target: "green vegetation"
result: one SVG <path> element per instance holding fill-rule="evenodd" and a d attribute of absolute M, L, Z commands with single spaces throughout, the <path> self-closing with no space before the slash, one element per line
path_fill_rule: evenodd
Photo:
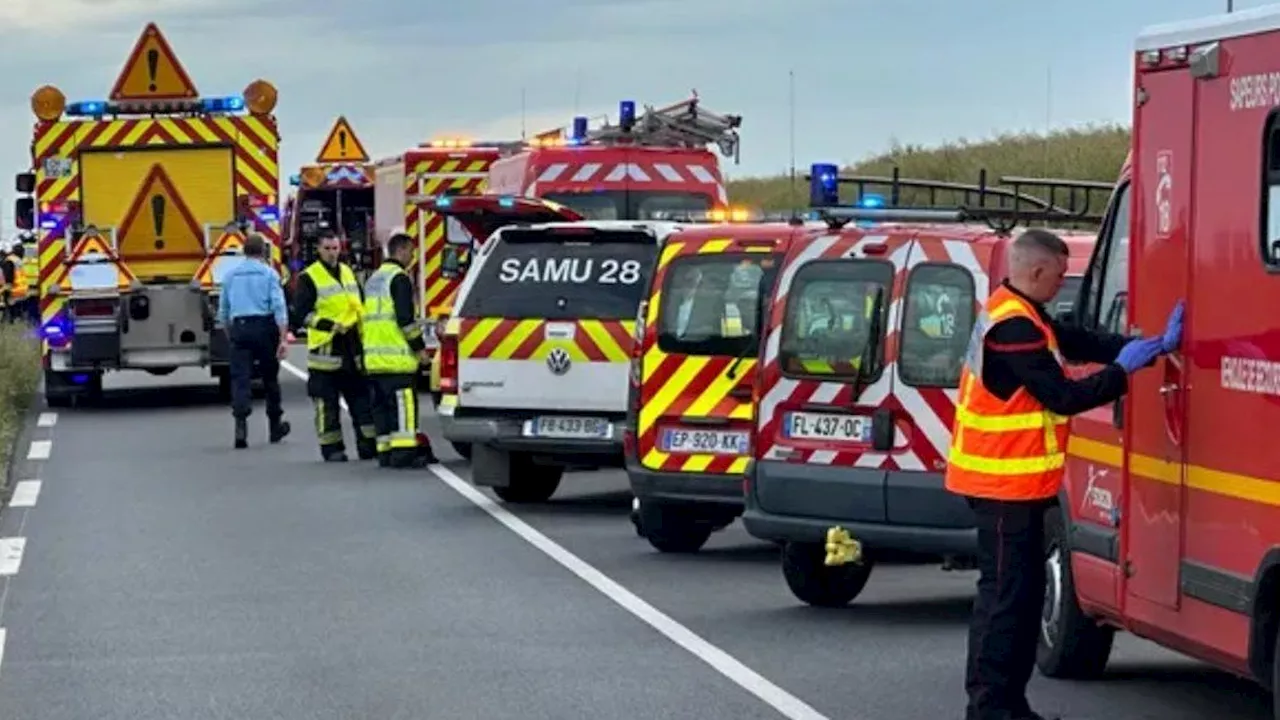
<path fill-rule="evenodd" d="M 40 373 L 40 343 L 30 335 L 30 329 L 24 325 L 0 324 L 0 486 L 5 485 L 10 453 L 17 433 L 20 429 L 23 416 L 35 396 Z"/>
<path fill-rule="evenodd" d="M 963 139 L 935 148 L 894 144 L 889 152 L 866 159 L 844 169 L 843 173 L 890 177 L 895 166 L 900 168 L 900 177 L 947 182 L 976 184 L 981 169 L 987 169 L 989 183 L 994 183 L 1001 175 L 1114 182 L 1129 149 L 1130 135 L 1128 127 L 1100 126 L 1058 131 L 1047 135 L 1023 134 L 1006 134 L 987 140 L 972 142 Z M 733 205 L 777 212 L 791 209 L 792 193 L 788 176 L 782 175 L 774 177 L 746 178 L 729 182 L 726 189 Z M 806 161 L 799 169 L 795 196 L 802 209 L 807 202 L 808 187 L 803 177 L 809 167 Z M 914 201 L 904 196 L 904 203 Z"/>

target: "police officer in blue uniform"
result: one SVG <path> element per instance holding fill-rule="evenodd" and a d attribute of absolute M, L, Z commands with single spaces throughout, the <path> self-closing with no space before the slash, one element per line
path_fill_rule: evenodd
<path fill-rule="evenodd" d="M 269 442 L 277 443 L 290 433 L 290 423 L 285 422 L 278 379 L 280 361 L 287 353 L 288 314 L 279 274 L 268 263 L 268 243 L 259 233 L 248 235 L 243 249 L 246 260 L 227 274 L 222 283 L 218 320 L 227 330 L 231 348 L 230 371 L 232 391 L 232 413 L 235 421 L 234 448 L 247 448 L 247 419 L 251 412 L 251 382 L 256 365 L 262 377 L 266 396 L 266 412 L 269 423 Z"/>

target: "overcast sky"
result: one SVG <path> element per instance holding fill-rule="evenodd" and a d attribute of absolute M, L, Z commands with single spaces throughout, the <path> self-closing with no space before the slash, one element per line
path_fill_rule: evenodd
<path fill-rule="evenodd" d="M 683 99 L 694 88 L 710 110 L 744 115 L 742 164 L 726 168 L 730 176 L 773 174 L 789 165 L 788 70 L 796 76 L 796 156 L 802 168 L 815 161 L 852 161 L 885 148 L 893 141 L 927 143 L 1090 122 L 1127 121 L 1132 39 L 1143 25 L 1220 12 L 1226 0 L 864 0 L 133 0 L 0 0 L 0 174 L 8 177 L 27 166 L 31 121 L 29 93 L 44 82 L 58 86 L 71 100 L 104 99 L 145 22 L 157 21 L 203 96 L 239 93 L 253 78 L 266 77 L 280 90 L 282 182 L 316 154 L 336 115 L 345 114 L 375 159 L 438 135 L 460 134 L 494 140 L 520 137 L 522 88 L 530 132 L 569 123 L 574 114 L 615 116 L 619 99 L 659 105 Z M 11 179 L 0 185 L 0 237 L 12 230 Z M 1236 0 L 1237 10 L 1264 4 L 1258 0 Z"/>

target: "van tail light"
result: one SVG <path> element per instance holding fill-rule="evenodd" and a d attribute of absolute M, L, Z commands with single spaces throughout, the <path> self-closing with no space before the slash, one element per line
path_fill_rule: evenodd
<path fill-rule="evenodd" d="M 447 332 L 439 337 L 439 348 L 435 360 L 440 363 L 440 385 L 442 394 L 456 394 L 458 390 L 458 335 Z"/>
<path fill-rule="evenodd" d="M 117 314 L 118 306 L 117 301 L 113 299 L 85 299 L 71 302 L 71 314 L 76 318 L 90 318 L 99 319 L 112 317 Z"/>

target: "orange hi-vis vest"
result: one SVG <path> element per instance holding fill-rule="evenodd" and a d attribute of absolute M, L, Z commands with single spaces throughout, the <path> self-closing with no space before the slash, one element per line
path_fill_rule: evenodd
<path fill-rule="evenodd" d="M 1067 417 L 1051 413 L 1023 387 L 1019 387 L 1007 401 L 991 393 L 981 381 L 985 335 L 999 321 L 1020 316 L 1029 319 L 1044 333 L 1050 350 L 1059 364 L 1063 363 L 1055 333 L 1028 301 L 1002 285 L 989 298 L 974 327 L 962 372 L 945 483 L 949 491 L 966 496 L 1009 501 L 1048 499 L 1058 493 L 1063 477 L 1069 429 Z"/>

